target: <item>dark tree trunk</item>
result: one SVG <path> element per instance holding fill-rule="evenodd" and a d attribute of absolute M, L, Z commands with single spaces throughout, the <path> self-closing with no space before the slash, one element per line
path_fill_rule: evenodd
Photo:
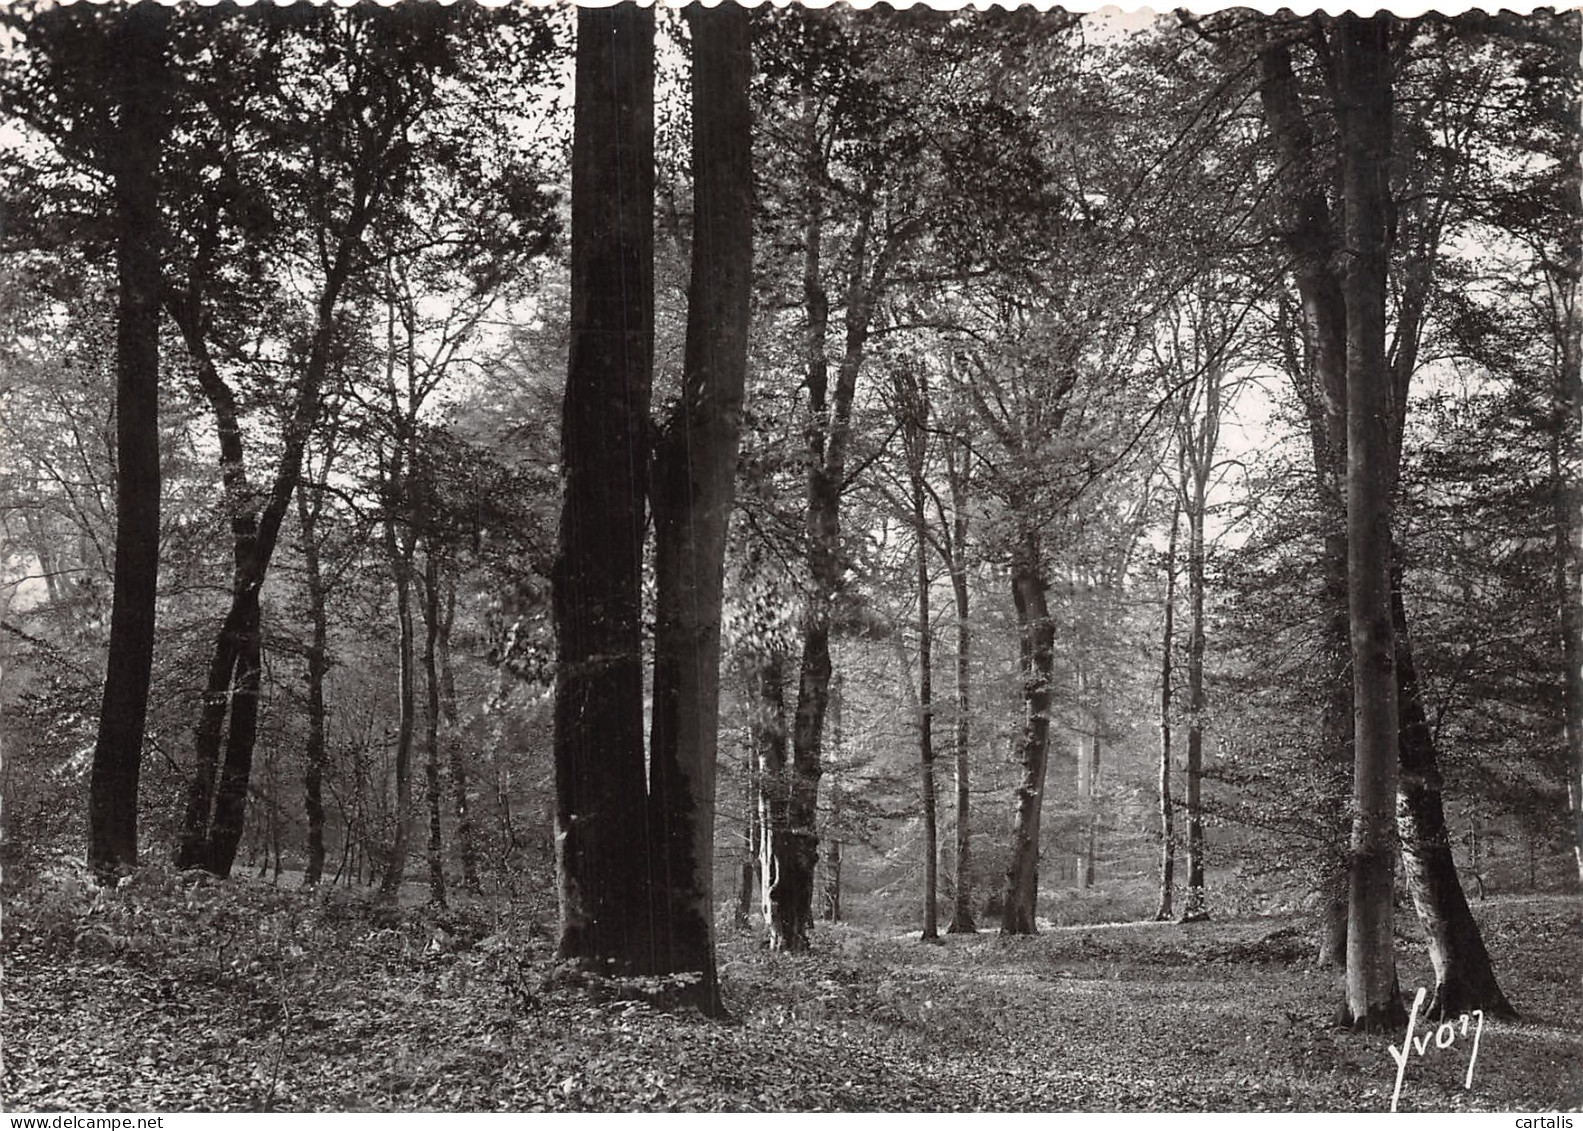
<path fill-rule="evenodd" d="M 166 134 L 169 74 L 164 52 L 169 13 L 154 7 L 115 14 L 118 133 L 112 164 L 118 289 L 116 324 L 116 554 L 109 649 L 89 790 L 89 864 L 102 882 L 110 883 L 137 865 L 138 790 L 153 654 L 158 573 L 161 476 L 158 414 L 161 222 L 159 207 L 159 162 Z"/>
<path fill-rule="evenodd" d="M 440 773 L 440 735 L 441 703 L 440 680 L 437 659 L 437 641 L 440 629 L 439 574 L 432 548 L 426 548 L 423 583 L 425 634 L 423 661 L 426 687 L 425 778 L 428 815 L 428 833 L 427 856 L 431 902 L 440 907 L 445 907 L 446 899 L 443 858 L 442 799 Z"/>
<path fill-rule="evenodd" d="M 411 597 L 413 549 L 413 537 L 409 530 L 398 538 L 393 519 L 387 518 L 385 538 L 394 586 L 398 629 L 398 725 L 394 758 L 395 792 L 394 835 L 387 866 L 380 885 L 381 898 L 398 900 L 405 875 L 405 867 L 410 848 L 412 821 L 411 758 L 416 718 L 415 635 Z"/>
<path fill-rule="evenodd" d="M 1047 591 L 1038 537 L 1025 535 L 1013 560 L 1011 581 L 1025 659 L 1023 675 L 1026 717 L 1019 750 L 1023 773 L 1018 791 L 1005 893 L 1001 933 L 1009 935 L 1035 934 L 1041 817 L 1047 767 L 1054 653 L 1053 626 L 1047 604 Z"/>
<path fill-rule="evenodd" d="M 562 507 L 553 581 L 557 652 L 554 742 L 557 799 L 555 835 L 561 915 L 560 957 L 612 974 L 644 973 L 654 964 L 648 881 L 641 578 L 644 540 L 648 423 L 653 354 L 654 12 L 629 2 L 609 9 L 579 9 L 572 167 L 571 318 L 569 363 L 562 418 Z"/>
<path fill-rule="evenodd" d="M 938 847 L 937 800 L 933 727 L 932 634 L 931 630 L 929 560 L 930 546 L 925 503 L 929 404 L 928 387 L 922 375 L 903 370 L 895 374 L 896 410 L 901 422 L 902 436 L 911 490 L 911 521 L 915 543 L 916 567 L 917 623 L 920 673 L 916 703 L 923 826 L 924 891 L 922 940 L 938 940 Z M 901 650 L 900 635 L 896 643 Z"/>
<path fill-rule="evenodd" d="M 1098 822 L 1097 799 L 1101 766 L 1102 739 L 1097 732 L 1090 738 L 1090 764 L 1086 808 L 1086 847 L 1083 873 L 1081 882 L 1084 889 L 1092 888 L 1096 881 L 1096 858 L 1098 835 Z"/>
<path fill-rule="evenodd" d="M 803 617 L 803 645 L 792 734 L 792 763 L 785 825 L 769 832 L 777 848 L 777 875 L 770 888 L 769 940 L 772 948 L 799 952 L 809 947 L 815 872 L 818 860 L 817 799 L 821 769 L 821 745 L 831 677 L 830 636 L 832 610 L 841 586 L 841 497 L 845 482 L 853 402 L 877 299 L 884 287 L 891 246 L 869 266 L 870 210 L 861 210 L 846 257 L 843 350 L 832 390 L 827 345 L 831 305 L 824 286 L 822 250 L 825 202 L 826 152 L 820 140 L 817 109 L 810 79 L 804 90 L 801 148 L 805 169 L 805 191 L 803 287 L 806 320 L 803 343 L 808 399 L 804 436 L 808 457 L 805 527 L 812 588 Z"/>
<path fill-rule="evenodd" d="M 755 888 L 761 884 L 760 846 L 762 833 L 760 813 L 760 795 L 758 748 L 752 727 L 744 748 L 745 811 L 743 852 L 737 905 L 734 917 L 735 926 L 740 930 L 747 930 L 750 924 Z"/>
<path fill-rule="evenodd" d="M 468 782 L 469 778 L 460 730 L 455 681 L 451 658 L 450 641 L 455 612 L 456 584 L 453 573 L 446 580 L 444 610 L 441 616 L 437 644 L 442 715 L 456 818 L 455 837 L 460 856 L 464 889 L 476 893 L 481 890 L 478 867 L 478 857 Z"/>
<path fill-rule="evenodd" d="M 1568 804 L 1572 822 L 1571 833 L 1579 882 L 1583 884 L 1583 483 L 1583 344 L 1578 307 L 1577 259 L 1552 269 L 1551 290 L 1557 363 L 1554 383 L 1549 457 L 1554 527 L 1554 583 L 1563 670 L 1562 688 L 1563 738 L 1566 755 Z M 1583 203 L 1579 197 L 1583 179 L 1574 162 L 1558 196 L 1565 202 L 1566 238 L 1575 256 L 1583 215 Z"/>
<path fill-rule="evenodd" d="M 1173 508 L 1165 565 L 1166 581 L 1162 636 L 1161 683 L 1159 706 L 1160 752 L 1159 767 L 1159 808 L 1162 836 L 1159 903 L 1155 917 L 1160 922 L 1173 918 L 1173 902 L 1175 845 L 1174 819 L 1171 788 L 1172 772 L 1172 735 L 1173 665 L 1176 566 L 1180 506 L 1178 502 Z"/>
<path fill-rule="evenodd" d="M 653 490 L 656 579 L 652 732 L 649 751 L 651 863 L 662 871 L 656 910 L 657 973 L 698 975 L 680 996 L 709 1016 L 722 1013 L 715 959 L 713 877 L 724 557 L 733 499 L 745 380 L 752 276 L 751 55 L 748 11 L 735 3 L 686 10 L 692 37 L 692 163 L 695 217 L 682 396 L 657 442 Z"/>
<path fill-rule="evenodd" d="M 1320 675 L 1324 692 L 1315 775 L 1319 796 L 1318 815 L 1322 836 L 1316 879 L 1322 907 L 1319 963 L 1338 968 L 1345 967 L 1349 853 L 1347 820 L 1353 752 L 1352 678 L 1348 613 L 1345 479 L 1347 454 L 1346 306 L 1335 267 L 1339 252 L 1324 180 L 1314 165 L 1314 136 L 1299 99 L 1287 41 L 1276 41 L 1260 49 L 1261 95 L 1266 118 L 1283 155 L 1281 240 L 1291 254 L 1305 331 L 1303 356 L 1287 363 L 1308 414 L 1316 479 L 1324 525 L 1322 612 L 1325 624 Z"/>
<path fill-rule="evenodd" d="M 339 298 L 351 269 L 350 241 L 360 238 L 362 220 L 358 220 L 331 269 L 318 303 L 315 335 L 285 430 L 285 447 L 261 508 L 247 483 L 240 423 L 233 397 L 215 370 L 202 335 L 197 305 L 190 294 L 170 304 L 193 360 L 200 383 L 216 414 L 222 467 L 232 527 L 234 567 L 231 605 L 214 646 L 194 740 L 195 762 L 189 789 L 178 867 L 200 867 L 222 877 L 229 874 L 242 833 L 253 750 L 257 735 L 259 658 L 261 643 L 260 595 L 286 512 L 299 480 L 309 435 L 319 415 L 323 384 L 329 367 Z M 223 741 L 225 754 L 218 790 L 215 781 Z"/>
<path fill-rule="evenodd" d="M 833 757 L 830 764 L 829 820 L 827 828 L 828 849 L 824 872 L 823 903 L 823 917 L 830 922 L 840 922 L 842 917 L 842 827 L 844 791 L 840 773 L 841 737 L 841 705 L 839 676 L 834 678 L 830 714 Z"/>
<path fill-rule="evenodd" d="M 256 591 L 247 607 L 248 615 L 239 645 L 231 693 L 230 719 L 209 837 L 209 870 L 217 875 L 228 876 L 245 830 L 252 765 L 259 725 L 262 669 L 261 616 Z"/>
<path fill-rule="evenodd" d="M 317 521 L 321 496 L 316 490 L 313 505 L 309 504 L 307 491 L 300 489 L 296 497 L 302 539 L 312 633 L 307 656 L 307 696 L 308 734 L 305 752 L 305 808 L 308 826 L 307 856 L 304 874 L 305 887 L 320 883 L 325 861 L 325 814 L 322 792 L 326 748 L 324 683 L 328 668 L 328 626 L 325 591 L 317 538 Z"/>
<path fill-rule="evenodd" d="M 1385 351 L 1389 189 L 1388 181 L 1392 143 L 1391 16 L 1343 16 L 1334 21 L 1339 61 L 1335 81 L 1345 211 L 1348 426 L 1347 528 L 1350 623 L 1354 682 L 1354 809 L 1349 897 L 1346 1011 L 1352 1026 L 1372 1032 L 1395 1031 L 1406 1019 L 1394 967 L 1393 901 L 1398 771 L 1398 713 L 1390 572 L 1392 512 L 1389 425 L 1392 391 Z"/>
<path fill-rule="evenodd" d="M 1479 1008 L 1491 1016 L 1515 1019 L 1516 1013 L 1501 991 L 1479 929 L 1469 907 L 1455 867 L 1442 798 L 1442 781 L 1410 646 L 1400 563 L 1394 564 L 1392 576 L 1391 608 L 1395 638 L 1395 658 L 1400 718 L 1399 754 L 1400 760 L 1398 815 L 1402 859 L 1410 893 L 1428 938 L 1430 955 L 1436 976 L 1436 986 L 1425 1016 L 1438 1022 Z"/>

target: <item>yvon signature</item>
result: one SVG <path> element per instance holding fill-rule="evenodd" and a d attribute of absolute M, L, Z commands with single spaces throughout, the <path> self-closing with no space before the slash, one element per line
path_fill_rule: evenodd
<path fill-rule="evenodd" d="M 1466 1037 L 1473 1025 L 1473 1043 L 1463 1088 L 1471 1088 L 1477 1059 L 1485 1012 L 1479 1009 L 1461 1015 L 1457 1021 L 1442 1022 L 1432 1033 L 1427 1032 L 1415 1039 L 1413 1035 L 1418 1013 L 1426 996 L 1426 988 L 1420 987 L 1416 991 L 1402 1047 L 1398 1049 L 1394 1044 L 1388 1046 L 1388 1050 L 1397 1064 L 1398 1070 L 1390 1111 L 1396 1112 L 1409 1055 L 1414 1050 L 1422 1059 L 1427 1053 L 1431 1039 L 1437 1049 L 1448 1049 L 1460 1036 Z"/>

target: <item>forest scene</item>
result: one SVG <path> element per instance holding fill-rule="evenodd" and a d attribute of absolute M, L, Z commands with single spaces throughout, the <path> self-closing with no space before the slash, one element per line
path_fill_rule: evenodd
<path fill-rule="evenodd" d="M 20 0 L 0 7 L 0 1099 L 7 1111 L 1579 1111 L 1583 1086 L 1583 13 L 1341 14 L 736 6 L 65 4 Z"/>

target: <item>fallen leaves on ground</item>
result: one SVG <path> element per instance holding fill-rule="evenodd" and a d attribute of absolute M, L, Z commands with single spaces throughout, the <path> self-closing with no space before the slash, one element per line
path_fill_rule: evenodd
<path fill-rule="evenodd" d="M 638 1000 L 600 1000 L 556 977 L 544 924 L 513 906 L 479 900 L 453 911 L 383 908 L 343 889 L 309 892 L 149 868 L 116 891 L 99 891 L 79 877 L 56 874 L 10 897 L 5 926 L 5 1104 L 12 1110 L 416 1110 L 700 1111 L 875 1110 L 1388 1110 L 1397 1072 L 1385 1039 L 1332 1029 L 1335 977 L 1309 964 L 1309 926 L 1279 919 L 1060 927 L 1030 938 L 956 935 L 934 944 L 842 926 L 821 928 L 812 954 L 771 954 L 746 935 L 725 933 L 719 958 L 730 1021 L 656 1011 Z M 1409 1059 L 1402 1086 L 1401 1110 L 1574 1109 L 1583 1099 L 1583 1017 L 1578 1012 L 1583 936 L 1575 898 L 1492 899 L 1478 908 L 1505 989 L 1525 1017 L 1519 1024 L 1485 1023 L 1472 1090 L 1462 1088 L 1471 1041 Z M 1404 992 L 1432 979 L 1422 947 L 1404 942 L 1400 959 Z"/>

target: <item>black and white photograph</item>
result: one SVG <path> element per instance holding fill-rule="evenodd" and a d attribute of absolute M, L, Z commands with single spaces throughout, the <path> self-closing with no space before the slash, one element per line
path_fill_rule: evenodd
<path fill-rule="evenodd" d="M 1582 1129 L 1583 922 L 1583 8 L 1339 11 L 766 3 L 0 1 L 0 1104 L 10 1128 L 186 1129 L 188 1114 L 479 1113 L 1496 1113 L 1488 1128 Z"/>

